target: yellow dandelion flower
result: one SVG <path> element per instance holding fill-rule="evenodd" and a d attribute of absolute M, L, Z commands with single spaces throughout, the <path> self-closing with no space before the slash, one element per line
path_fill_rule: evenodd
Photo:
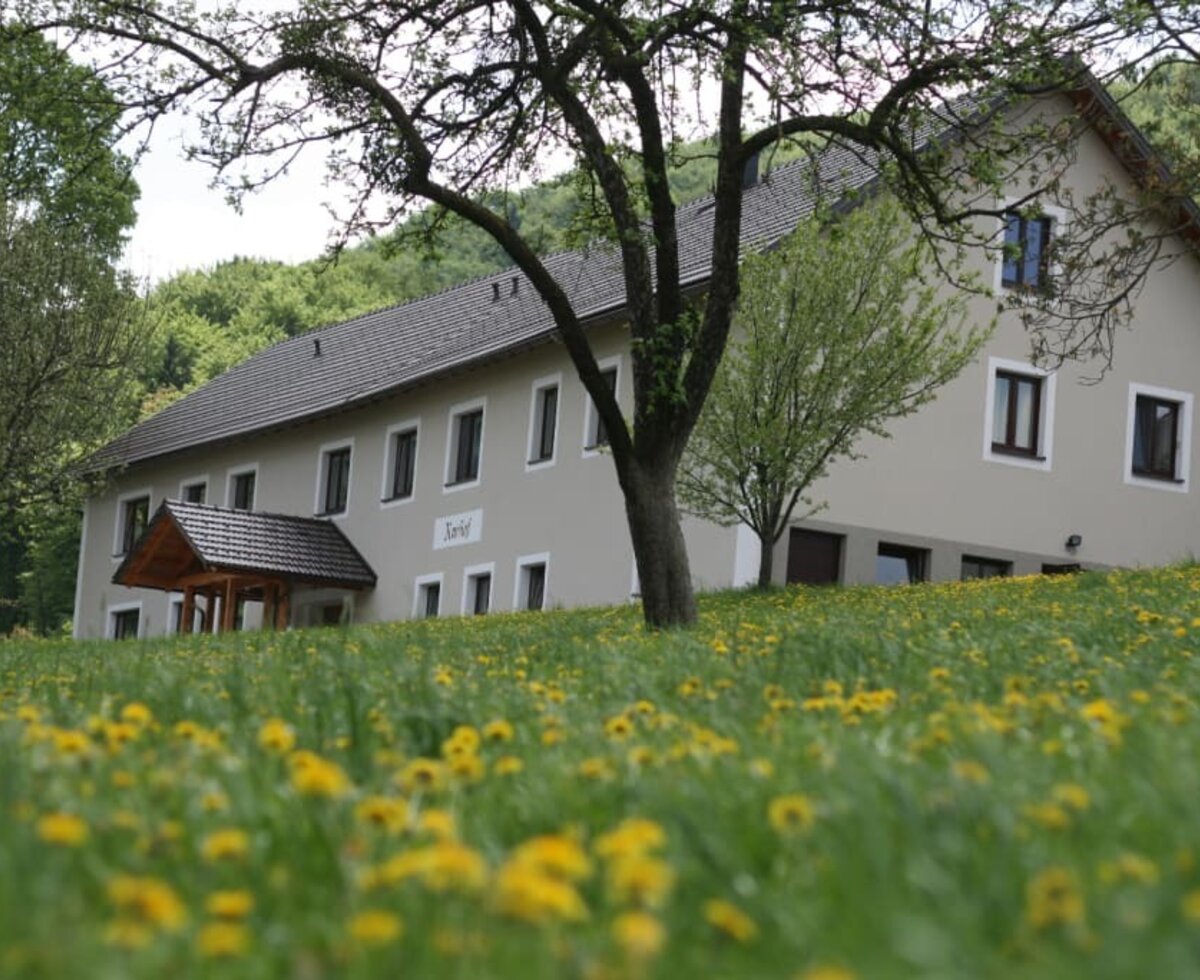
<path fill-rule="evenodd" d="M 86 822 L 75 814 L 57 812 L 44 815 L 37 820 L 36 831 L 39 838 L 46 843 L 66 847 L 76 847 L 85 842 L 88 836 L 88 828 Z"/>
<path fill-rule="evenodd" d="M 211 790 L 204 793 L 200 799 L 200 805 L 204 812 L 209 813 L 214 813 L 223 812 L 229 809 L 229 800 L 226 794 L 219 790 Z"/>
<path fill-rule="evenodd" d="M 457 822 L 453 813 L 443 809 L 430 808 L 421 812 L 417 824 L 417 830 L 421 833 L 427 834 L 439 840 L 452 840 L 457 838 Z"/>
<path fill-rule="evenodd" d="M 706 902 L 703 910 L 705 921 L 719 932 L 740 943 L 747 943 L 753 940 L 759 931 L 754 921 L 735 905 L 723 899 L 711 899 Z"/>
<path fill-rule="evenodd" d="M 499 914 L 537 924 L 543 924 L 554 921 L 582 921 L 588 918 L 587 906 L 573 884 L 569 881 L 543 873 L 537 867 L 518 863 L 509 863 L 498 873 L 492 901 Z"/>
<path fill-rule="evenodd" d="M 1026 805 L 1023 809 L 1023 816 L 1047 830 L 1064 830 L 1070 827 L 1072 823 L 1071 817 L 1064 807 L 1053 801 Z"/>
<path fill-rule="evenodd" d="M 208 958 L 232 958 L 244 954 L 249 946 L 250 936 L 246 927 L 242 923 L 221 921 L 206 924 L 200 930 L 197 936 L 197 948 L 201 955 Z"/>
<path fill-rule="evenodd" d="M 803 794 L 796 793 L 777 797 L 768 804 L 768 819 L 773 828 L 782 833 L 803 833 L 811 829 L 816 820 L 816 809 L 811 799 Z"/>
<path fill-rule="evenodd" d="M 524 766 L 523 760 L 518 757 L 509 755 L 498 758 L 493 767 L 495 774 L 501 776 L 511 775 L 519 773 L 523 770 Z"/>
<path fill-rule="evenodd" d="M 981 763 L 975 760 L 963 759 L 955 761 L 952 765 L 951 770 L 954 776 L 964 781 L 978 785 L 987 785 L 990 781 L 990 774 L 987 768 Z"/>
<path fill-rule="evenodd" d="M 598 757 L 591 757 L 580 762 L 577 770 L 579 775 L 585 779 L 601 781 L 612 778 L 615 772 L 609 760 Z"/>
<path fill-rule="evenodd" d="M 513 852 L 511 861 L 527 867 L 532 867 L 549 876 L 576 881 L 586 879 L 592 873 L 592 864 L 586 853 L 577 841 L 569 836 L 556 834 L 534 837 L 520 844 Z"/>
<path fill-rule="evenodd" d="M 641 855 L 632 855 L 612 861 L 608 870 L 608 882 L 609 894 L 615 903 L 654 907 L 660 907 L 665 901 L 675 882 L 675 872 L 667 862 L 658 858 Z"/>
<path fill-rule="evenodd" d="M 473 754 L 477 752 L 480 746 L 481 740 L 479 732 L 471 726 L 460 725 L 455 728 L 450 737 L 442 743 L 442 752 L 445 757 L 450 758 L 465 754 Z"/>
<path fill-rule="evenodd" d="M 408 762 L 396 777 L 402 788 L 409 793 L 431 793 L 444 788 L 447 778 L 445 764 L 438 760 L 426 758 L 418 758 Z"/>
<path fill-rule="evenodd" d="M 145 726 L 153 722 L 153 713 L 146 705 L 140 702 L 131 702 L 123 707 L 120 713 L 120 720 L 133 725 Z"/>
<path fill-rule="evenodd" d="M 652 915 L 643 911 L 633 911 L 620 914 L 613 920 L 612 931 L 614 941 L 630 959 L 649 959 L 659 954 L 666 942 L 666 930 L 660 921 Z"/>
<path fill-rule="evenodd" d="M 206 913 L 215 918 L 226 919 L 242 919 L 249 915 L 254 906 L 254 897 L 248 890 L 221 890 L 210 893 L 205 902 Z"/>
<path fill-rule="evenodd" d="M 1042 929 L 1058 925 L 1068 925 L 1082 922 L 1085 910 L 1084 900 L 1073 872 L 1061 866 L 1052 866 L 1043 870 L 1028 882 L 1026 888 L 1026 918 L 1035 929 Z"/>
<path fill-rule="evenodd" d="M 279 718 L 270 718 L 260 728 L 258 734 L 258 744 L 266 750 L 282 754 L 286 754 L 292 750 L 296 741 L 295 731 L 287 722 Z"/>
<path fill-rule="evenodd" d="M 623 740 L 629 737 L 634 731 L 634 724 L 630 718 L 623 714 L 614 716 L 606 720 L 604 724 L 604 729 L 607 736 L 615 740 Z"/>
<path fill-rule="evenodd" d="M 486 773 L 486 766 L 483 760 L 474 754 L 459 754 L 451 757 L 448 764 L 448 769 L 451 776 L 461 783 L 475 783 L 481 781 Z"/>
<path fill-rule="evenodd" d="M 152 941 L 154 934 L 153 930 L 143 922 L 124 918 L 118 918 L 106 926 L 103 936 L 105 944 L 128 950 L 140 949 L 146 946 Z"/>
<path fill-rule="evenodd" d="M 819 964 L 809 968 L 797 976 L 796 980 L 857 980 L 857 975 L 855 971 L 836 964 Z"/>
<path fill-rule="evenodd" d="M 614 859 L 642 855 L 649 851 L 660 849 L 666 844 L 666 835 L 661 825 L 653 820 L 635 817 L 624 820 L 615 828 L 597 839 L 594 846 L 595 853 L 604 859 Z"/>
<path fill-rule="evenodd" d="M 1190 923 L 1200 926 L 1200 889 L 1194 889 L 1183 895 L 1181 899 L 1181 911 L 1184 919 Z"/>
<path fill-rule="evenodd" d="M 132 788 L 136 783 L 136 779 L 133 773 L 126 770 L 116 770 L 111 773 L 110 778 L 110 783 L 114 788 L 121 789 L 125 789 Z"/>
<path fill-rule="evenodd" d="M 212 833 L 206 836 L 201 844 L 201 856 L 210 863 L 225 860 L 237 860 L 245 857 L 249 848 L 249 837 L 245 831 L 234 828 L 227 828 Z"/>
<path fill-rule="evenodd" d="M 167 884 L 155 878 L 121 875 L 109 880 L 107 887 L 108 898 L 118 910 L 122 919 L 131 920 L 168 931 L 174 931 L 182 927 L 187 917 L 186 908 L 173 889 Z"/>
<path fill-rule="evenodd" d="M 508 721 L 501 719 L 491 721 L 485 725 L 482 731 L 482 738 L 488 742 L 507 742 L 512 740 L 514 736 L 514 728 Z"/>
<path fill-rule="evenodd" d="M 349 779 L 339 765 L 309 752 L 300 751 L 293 754 L 290 758 L 292 766 L 291 784 L 300 795 L 323 798 L 335 798 L 345 795 L 351 788 Z"/>
<path fill-rule="evenodd" d="M 400 833 L 407 825 L 409 817 L 409 809 L 406 801 L 399 798 L 376 796 L 370 796 L 359 802 L 355 809 L 355 816 L 361 823 L 384 830 L 392 834 Z"/>
<path fill-rule="evenodd" d="M 1075 783 L 1062 783 L 1055 786 L 1052 794 L 1055 801 L 1077 812 L 1082 812 L 1088 809 L 1090 805 L 1090 795 L 1084 787 Z"/>
<path fill-rule="evenodd" d="M 380 946 L 389 944 L 399 939 L 403 932 L 403 923 L 399 916 L 389 911 L 380 909 L 367 909 L 355 915 L 348 924 L 348 932 L 353 939 L 364 946 Z"/>

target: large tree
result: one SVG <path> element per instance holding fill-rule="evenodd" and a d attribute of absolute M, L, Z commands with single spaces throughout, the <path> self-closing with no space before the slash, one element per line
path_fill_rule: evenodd
<path fill-rule="evenodd" d="M 709 396 L 684 454 L 679 477 L 680 500 L 688 511 L 723 525 L 746 524 L 760 540 L 759 588 L 772 583 L 774 547 L 794 516 L 809 516 L 823 505 L 808 494 L 836 459 L 854 456 L 854 445 L 865 433 L 886 437 L 888 423 L 925 405 L 975 357 L 991 330 L 965 327 L 966 293 L 940 289 L 928 241 L 919 237 L 894 199 L 868 202 L 843 218 L 817 217 L 803 223 L 775 249 L 749 257 L 744 264 L 733 339 L 717 371 Z"/>
<path fill-rule="evenodd" d="M 896 193 L 928 230 L 950 228 L 975 213 L 996 213 L 997 188 L 1007 179 L 1003 158 L 1035 159 L 1018 136 L 987 123 L 993 96 L 1051 88 L 1077 69 L 1064 55 L 1101 56 L 1146 27 L 1146 21 L 1100 5 L 1041 0 L 945 0 L 913 6 L 908 0 L 776 0 L 395 0 L 386 4 L 339 0 L 302 0 L 282 13 L 252 13 L 237 5 L 198 14 L 193 4 L 151 0 L 18 0 L 14 9 L 26 24 L 72 37 L 81 51 L 91 42 L 96 64 L 131 107 L 151 119 L 183 107 L 201 117 L 205 139 L 194 151 L 223 169 L 243 160 L 234 185 L 245 188 L 284 172 L 289 155 L 324 142 L 335 169 L 358 193 L 347 230 L 393 219 L 413 198 L 423 199 L 486 230 L 536 288 L 605 426 L 626 509 L 648 623 L 662 625 L 691 622 L 696 611 L 675 496 L 677 467 L 721 359 L 738 293 L 744 170 L 749 160 L 783 137 L 835 141 L 884 160 Z M 634 407 L 628 423 L 602 378 L 577 308 L 493 193 L 531 175 L 557 148 L 573 155 L 595 192 L 597 226 L 620 257 L 631 342 Z M 668 171 L 681 140 L 703 125 L 715 127 L 716 170 L 709 267 L 703 298 L 689 295 Z M 975 92 L 976 125 L 957 153 L 920 152 L 927 122 L 945 128 L 965 121 L 957 99 L 968 86 Z"/>

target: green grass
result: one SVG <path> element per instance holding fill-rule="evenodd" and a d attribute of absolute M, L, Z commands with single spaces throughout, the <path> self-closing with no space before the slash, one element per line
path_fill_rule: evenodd
<path fill-rule="evenodd" d="M 44 977 L 280 976 L 547 977 L 804 977 L 835 966 L 861 978 L 1187 977 L 1200 975 L 1200 684 L 1200 567 L 896 589 L 805 590 L 706 597 L 697 630 L 650 636 L 628 608 L 125 644 L 0 642 L 0 975 Z M 642 956 L 619 945 L 612 923 L 639 903 L 612 890 L 615 859 L 596 853 L 602 836 L 631 816 L 656 821 L 666 836 L 661 848 L 624 854 L 665 889 L 642 909 L 665 929 L 665 946 Z M 456 728 L 510 722 L 511 742 L 458 738 L 461 775 L 425 792 L 402 781 L 414 758 L 439 759 Z M 283 719 L 308 757 L 310 786 L 331 795 L 305 795 L 295 758 L 259 744 L 264 721 Z M 517 848 L 538 835 L 554 835 L 555 854 L 589 855 L 590 873 L 566 877 Z M 457 824 L 445 853 L 474 863 L 431 878 L 429 813 Z M 221 889 L 248 893 L 254 908 L 215 933 L 205 901 Z M 753 923 L 755 935 L 738 939 L 706 920 L 709 900 L 730 902 Z M 242 830 L 242 854 L 207 860 L 204 840 L 222 829 Z M 362 805 L 378 795 L 408 804 L 391 829 L 371 822 Z M 799 793 L 800 827 L 773 827 L 771 801 Z M 78 816 L 85 839 L 57 844 L 46 814 Z M 387 912 L 372 944 L 367 909 Z M 497 772 L 501 757 L 521 760 L 520 772 Z"/>

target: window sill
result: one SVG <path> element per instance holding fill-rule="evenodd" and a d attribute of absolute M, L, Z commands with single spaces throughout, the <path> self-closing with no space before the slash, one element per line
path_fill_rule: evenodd
<path fill-rule="evenodd" d="M 380 499 L 380 504 L 392 504 L 406 502 L 412 499 L 414 494 L 409 493 L 408 494 L 385 497 Z"/>
<path fill-rule="evenodd" d="M 468 479 L 458 480 L 450 482 L 444 484 L 444 489 L 450 489 L 476 485 L 480 482 L 478 477 L 474 477 Z"/>
<path fill-rule="evenodd" d="M 1016 459 L 1021 459 L 1036 462 L 1046 462 L 1046 457 L 1038 454 L 993 443 L 991 447 L 992 453 Z"/>
<path fill-rule="evenodd" d="M 1185 481 L 1173 476 L 1167 476 L 1162 474 L 1140 471 L 1133 469 L 1130 474 L 1134 479 L 1150 481 L 1166 484 L 1183 485 Z"/>
<path fill-rule="evenodd" d="M 313 514 L 317 518 L 325 518 L 329 519 L 345 517 L 348 512 L 347 508 L 342 510 L 330 511 L 324 511 Z"/>
<path fill-rule="evenodd" d="M 525 462 L 527 467 L 541 467 L 550 464 L 554 462 L 554 456 L 548 456 L 548 457 L 529 459 Z"/>

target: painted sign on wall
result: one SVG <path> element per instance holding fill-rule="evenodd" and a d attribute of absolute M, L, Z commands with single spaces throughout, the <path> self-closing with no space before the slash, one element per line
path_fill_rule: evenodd
<path fill-rule="evenodd" d="M 481 508 L 472 511 L 440 517 L 435 520 L 433 547 L 436 550 L 467 544 L 475 543 L 481 540 L 482 532 L 483 512 Z"/>

